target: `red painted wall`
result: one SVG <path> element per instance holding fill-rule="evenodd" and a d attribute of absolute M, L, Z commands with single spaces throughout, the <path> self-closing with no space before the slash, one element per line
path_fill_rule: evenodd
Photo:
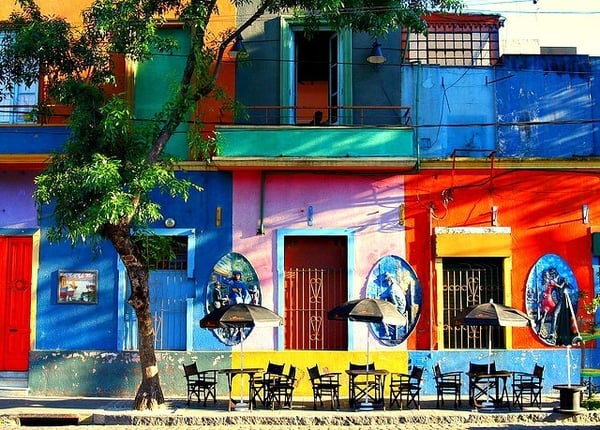
<path fill-rule="evenodd" d="M 585 311 L 583 304 L 590 300 L 594 292 L 590 231 L 594 231 L 594 221 L 600 225 L 600 203 L 597 203 L 600 180 L 597 174 L 576 171 L 518 170 L 490 170 L 425 170 L 413 176 L 406 176 L 406 215 L 407 259 L 416 271 L 424 288 L 424 310 L 417 329 L 417 333 L 432 333 L 431 338 L 419 335 L 415 342 L 416 349 L 427 349 L 436 343 L 434 325 L 436 316 L 429 313 L 435 304 L 435 290 L 433 267 L 434 255 L 432 230 L 436 227 L 482 227 L 491 226 L 491 206 L 498 206 L 498 226 L 511 227 L 513 264 L 511 282 L 512 306 L 525 310 L 525 288 L 530 269 L 542 255 L 552 253 L 561 256 L 570 266 L 577 280 L 579 291 L 588 296 L 579 300 L 578 313 L 580 317 L 591 318 Z M 516 329 L 513 333 L 513 348 L 537 348 L 545 346 L 530 330 Z M 589 204 L 590 222 L 587 226 L 582 221 L 582 204 Z M 451 197 L 445 209 L 443 195 Z M 430 218 L 430 207 L 434 216 Z"/>

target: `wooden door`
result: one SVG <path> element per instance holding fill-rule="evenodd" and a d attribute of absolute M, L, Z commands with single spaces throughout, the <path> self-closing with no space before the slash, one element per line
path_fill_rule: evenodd
<path fill-rule="evenodd" d="M 346 301 L 348 292 L 347 279 L 347 238 L 342 236 L 291 236 L 286 238 L 284 253 L 285 279 L 285 348 L 303 350 L 347 350 L 347 323 L 327 320 L 327 312 L 332 308 Z"/>
<path fill-rule="evenodd" d="M 9 236 L 1 236 L 0 241 L 0 346 L 0 371 L 27 371 L 29 364 L 28 359 L 30 348 L 30 319 L 32 256 L 32 241 L 31 237 Z"/>

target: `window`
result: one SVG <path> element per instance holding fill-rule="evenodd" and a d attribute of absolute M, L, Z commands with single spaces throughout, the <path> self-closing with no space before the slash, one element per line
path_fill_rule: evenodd
<path fill-rule="evenodd" d="M 445 349 L 484 349 L 488 347 L 489 341 L 489 327 L 466 326 L 456 323 L 456 316 L 466 307 L 488 302 L 492 299 L 497 303 L 503 303 L 504 294 L 503 265 L 503 258 L 443 258 L 443 343 Z M 491 331 L 493 348 L 506 348 L 504 330 L 500 327 L 493 327 Z"/>
<path fill-rule="evenodd" d="M 31 114 L 37 106 L 38 83 L 30 87 L 26 87 L 22 85 L 18 86 L 9 94 L 4 94 L 4 88 L 0 88 L 0 124 L 29 123 L 36 122 L 36 115 Z M 4 33 L 0 32 L 0 44 L 4 37 Z"/>
<path fill-rule="evenodd" d="M 419 62 L 423 64 L 431 64 L 447 66 L 488 66 L 493 65 L 497 62 L 499 55 L 499 37 L 498 30 L 502 25 L 501 17 L 494 15 L 472 15 L 434 14 L 425 18 L 428 25 L 428 34 L 402 33 L 402 42 L 404 62 Z"/>
<path fill-rule="evenodd" d="M 351 124 L 351 111 L 342 109 L 341 106 L 351 106 L 351 57 L 352 35 L 350 31 L 338 33 L 324 29 L 307 38 L 301 25 L 290 24 L 287 20 L 282 20 L 281 82 L 280 105 L 286 109 L 281 111 L 281 123 L 290 124 L 308 124 L 314 117 L 315 112 L 320 110 L 323 116 L 322 121 L 328 124 Z"/>

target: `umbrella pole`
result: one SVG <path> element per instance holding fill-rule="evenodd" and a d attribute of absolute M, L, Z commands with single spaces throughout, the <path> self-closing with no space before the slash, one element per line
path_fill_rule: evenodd
<path fill-rule="evenodd" d="M 366 411 L 373 410 L 373 405 L 370 401 L 369 390 L 369 370 L 370 352 L 369 348 L 370 330 L 367 322 L 367 334 L 366 355 L 367 359 L 366 368 L 366 391 L 365 400 L 361 404 L 359 409 L 362 411 Z"/>
<path fill-rule="evenodd" d="M 235 410 L 249 410 L 248 404 L 244 403 L 244 371 L 243 354 L 244 332 L 244 328 L 240 326 L 240 370 L 241 368 L 240 377 L 240 402 L 235 405 Z"/>
<path fill-rule="evenodd" d="M 487 372 L 490 376 L 491 369 L 492 347 L 492 327 L 491 324 L 488 328 L 488 355 Z M 491 383 L 488 377 L 488 386 L 486 392 L 486 401 L 482 405 L 482 409 L 486 410 L 494 409 L 494 404 L 490 401 L 490 397 Z"/>

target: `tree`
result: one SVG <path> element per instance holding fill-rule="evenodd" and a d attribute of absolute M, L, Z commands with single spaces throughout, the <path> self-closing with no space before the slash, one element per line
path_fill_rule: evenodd
<path fill-rule="evenodd" d="M 48 98 L 40 101 L 39 112 L 47 109 L 50 101 L 69 106 L 71 134 L 63 152 L 53 155 L 48 166 L 36 179 L 35 199 L 39 205 L 53 205 L 54 226 L 48 233 L 51 241 L 68 240 L 75 245 L 80 242 L 110 241 L 124 264 L 132 288 L 128 301 L 137 314 L 142 380 L 135 398 L 134 408 L 139 410 L 159 408 L 164 402 L 156 361 L 148 284 L 148 234 L 145 227 L 162 217 L 160 206 L 151 199 L 151 192 L 157 189 L 185 199 L 197 186 L 176 176 L 176 162 L 165 153 L 165 146 L 179 124 L 188 120 L 195 107 L 219 93 L 218 78 L 225 52 L 238 35 L 264 15 L 291 11 L 304 20 L 306 31 L 316 30 L 323 22 L 337 30 L 345 28 L 381 35 L 400 26 L 420 33 L 427 29 L 421 17 L 431 11 L 456 11 L 461 7 L 460 0 L 269 0 L 255 1 L 254 13 L 237 27 L 216 35 L 208 33 L 208 25 L 219 13 L 218 0 L 92 0 L 89 8 L 83 11 L 83 26 L 76 28 L 62 18 L 43 15 L 34 0 L 16 0 L 19 7 L 5 24 L 5 32 L 0 45 L 0 87 L 8 94 L 18 85 L 31 85 L 43 76 L 48 88 Z M 132 62 L 149 61 L 155 52 L 170 53 L 176 48 L 176 41 L 158 35 L 157 30 L 165 21 L 165 16 L 174 16 L 189 30 L 191 46 L 178 87 L 151 121 L 139 122 L 133 118 L 125 97 L 107 92 L 107 85 L 115 80 L 113 59 L 119 54 Z M 234 6 L 248 6 L 248 0 L 230 0 Z"/>

